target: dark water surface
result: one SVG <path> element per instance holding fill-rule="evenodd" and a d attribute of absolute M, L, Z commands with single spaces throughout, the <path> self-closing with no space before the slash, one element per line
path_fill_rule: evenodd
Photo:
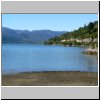
<path fill-rule="evenodd" d="M 85 48 L 77 47 L 69 47 L 57 46 L 41 45 L 23 44 L 2 44 L 2 73 L 10 73 L 32 71 L 80 71 L 97 72 L 98 70 L 98 63 L 97 56 L 82 54 L 81 52 L 85 50 Z"/>

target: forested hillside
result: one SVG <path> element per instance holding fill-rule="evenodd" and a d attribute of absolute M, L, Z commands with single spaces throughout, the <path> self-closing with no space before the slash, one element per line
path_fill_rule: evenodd
<path fill-rule="evenodd" d="M 95 22 L 91 22 L 87 25 L 84 25 L 84 27 L 79 27 L 79 29 L 69 32 L 65 33 L 60 36 L 57 36 L 48 40 L 49 41 L 45 41 L 44 44 L 49 44 L 50 45 L 55 44 L 59 44 L 71 46 L 73 45 L 76 46 L 76 45 L 81 46 L 86 46 L 97 47 L 98 37 L 98 21 L 93 21 Z"/>

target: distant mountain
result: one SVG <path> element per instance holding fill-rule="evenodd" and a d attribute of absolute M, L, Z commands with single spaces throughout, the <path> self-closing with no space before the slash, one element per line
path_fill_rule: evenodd
<path fill-rule="evenodd" d="M 43 43 L 44 41 L 48 41 L 47 40 L 56 36 L 60 36 L 62 34 L 66 32 L 64 31 L 58 31 L 44 30 L 35 30 L 31 31 L 25 30 L 15 30 L 4 27 L 2 27 L 2 43 Z"/>

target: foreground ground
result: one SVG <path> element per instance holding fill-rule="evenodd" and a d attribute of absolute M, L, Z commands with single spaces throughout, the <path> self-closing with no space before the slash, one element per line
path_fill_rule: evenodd
<path fill-rule="evenodd" d="M 92 72 L 71 72 L 61 71 L 55 72 L 57 71 L 52 71 L 50 72 L 30 72 L 20 73 L 13 75 L 2 75 L 2 85 L 5 86 L 97 86 L 98 84 L 98 73 Z"/>

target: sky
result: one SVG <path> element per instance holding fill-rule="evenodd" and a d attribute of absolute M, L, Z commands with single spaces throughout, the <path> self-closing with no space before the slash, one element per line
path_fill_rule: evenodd
<path fill-rule="evenodd" d="M 46 30 L 61 31 L 72 31 L 78 29 L 79 27 L 83 27 L 86 23 L 87 26 L 89 23 L 89 22 L 93 22 L 98 20 L 98 15 L 96 14 L 2 14 L 2 27 L 7 27 L 12 29 L 23 30 L 30 30 L 28 31 L 37 30 Z"/>

